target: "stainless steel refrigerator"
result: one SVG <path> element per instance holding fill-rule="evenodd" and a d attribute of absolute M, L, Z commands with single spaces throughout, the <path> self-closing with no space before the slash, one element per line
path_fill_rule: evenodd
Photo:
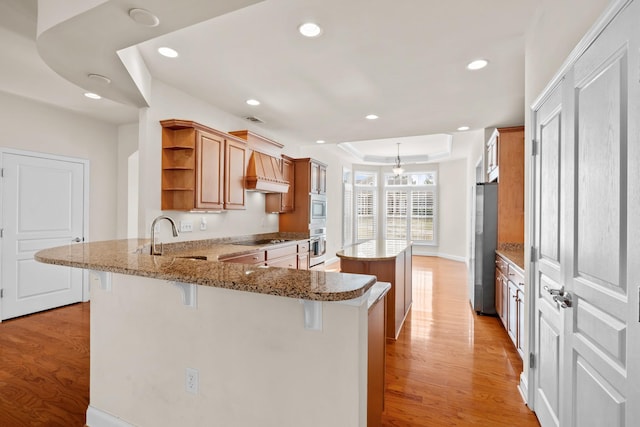
<path fill-rule="evenodd" d="M 478 183 L 475 188 L 475 222 L 474 245 L 474 256 L 470 265 L 470 275 L 469 288 L 471 305 L 478 314 L 495 315 L 495 253 L 497 242 L 497 197 L 498 183 Z"/>

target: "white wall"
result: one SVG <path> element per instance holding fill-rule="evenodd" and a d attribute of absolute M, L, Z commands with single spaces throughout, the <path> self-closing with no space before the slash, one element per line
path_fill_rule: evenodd
<path fill-rule="evenodd" d="M 151 221 L 161 213 L 161 126 L 158 121 L 172 118 L 192 120 L 202 124 L 225 132 L 243 129 L 252 129 L 249 122 L 224 112 L 215 107 L 187 94 L 160 81 L 154 80 L 152 86 L 152 96 L 151 107 L 140 110 L 139 138 L 140 172 L 139 181 L 141 189 L 139 203 L 139 225 L 138 229 L 140 237 L 149 237 Z M 194 222 L 193 232 L 181 234 L 176 240 L 191 240 L 278 231 L 278 215 L 265 213 L 264 193 L 246 192 L 246 210 L 232 211 L 217 214 L 213 213 L 208 214 L 180 212 L 164 212 L 177 221 L 185 220 Z M 165 220 L 160 232 L 162 241 L 175 240 L 170 236 L 168 226 Z M 199 225 L 203 216 L 207 222 L 207 231 L 200 231 Z M 260 134 L 264 134 L 259 130 L 253 130 Z"/>
<path fill-rule="evenodd" d="M 138 141 L 139 127 L 137 122 L 129 125 L 123 125 L 118 128 L 117 163 L 117 191 L 118 195 L 117 208 L 117 238 L 122 239 L 128 237 L 128 216 L 130 203 L 128 199 L 130 178 L 129 175 L 129 157 L 138 150 Z"/>
<path fill-rule="evenodd" d="M 430 248 L 439 256 L 465 262 L 467 253 L 467 214 L 468 210 L 467 169 L 467 159 L 454 160 L 456 161 L 443 162 L 439 164 L 439 187 L 438 191 L 439 203 L 438 213 L 439 223 L 439 243 L 437 247 Z"/>
<path fill-rule="evenodd" d="M 104 240 L 116 238 L 116 150 L 118 139 L 118 131 L 116 126 L 102 122 L 65 110 L 0 91 L 0 146 L 17 149 L 85 159 L 90 160 L 89 236 L 85 236 L 92 240 Z"/>

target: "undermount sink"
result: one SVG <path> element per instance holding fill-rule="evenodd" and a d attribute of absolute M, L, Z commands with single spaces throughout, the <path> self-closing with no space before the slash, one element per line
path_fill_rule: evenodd
<path fill-rule="evenodd" d="M 205 260 L 209 259 L 205 256 L 203 255 L 189 255 L 185 256 L 179 256 L 175 258 L 179 258 L 186 259 L 201 260 Z"/>

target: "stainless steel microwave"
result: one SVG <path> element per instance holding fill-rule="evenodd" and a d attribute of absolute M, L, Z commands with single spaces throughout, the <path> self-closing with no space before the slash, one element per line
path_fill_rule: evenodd
<path fill-rule="evenodd" d="M 320 195 L 314 194 L 310 196 L 310 213 L 309 224 L 323 224 L 326 222 L 327 208 L 327 202 L 326 195 Z"/>

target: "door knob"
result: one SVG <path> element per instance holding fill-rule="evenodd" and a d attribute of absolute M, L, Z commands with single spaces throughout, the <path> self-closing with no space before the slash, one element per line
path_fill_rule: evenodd
<path fill-rule="evenodd" d="M 542 288 L 546 291 L 551 295 L 553 296 L 557 296 L 563 294 L 564 292 L 564 287 L 562 287 L 559 289 L 554 289 L 550 288 L 546 285 Z"/>
<path fill-rule="evenodd" d="M 567 292 L 563 292 L 562 294 L 553 296 L 553 300 L 559 304 L 561 308 L 565 309 L 572 306 L 572 303 L 571 294 Z"/>

